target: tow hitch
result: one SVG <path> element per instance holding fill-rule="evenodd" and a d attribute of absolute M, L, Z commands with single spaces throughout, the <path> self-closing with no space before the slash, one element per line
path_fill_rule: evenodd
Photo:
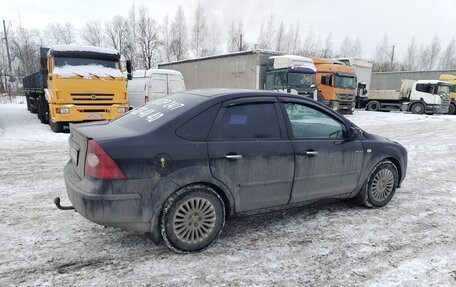
<path fill-rule="evenodd" d="M 60 203 L 60 199 L 61 198 L 58 197 L 54 198 L 54 203 L 58 209 L 63 210 L 74 210 L 74 207 L 72 206 L 61 206 Z"/>

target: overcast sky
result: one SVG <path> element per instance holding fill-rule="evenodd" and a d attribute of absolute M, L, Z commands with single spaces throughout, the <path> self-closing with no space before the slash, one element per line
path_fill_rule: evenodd
<path fill-rule="evenodd" d="M 245 33 L 244 38 L 250 43 L 256 43 L 262 21 L 266 22 L 272 13 L 277 24 L 283 21 L 286 26 L 299 24 L 303 37 L 309 28 L 324 41 L 328 33 L 332 34 L 335 49 L 339 49 L 343 39 L 347 33 L 352 40 L 359 36 L 362 43 L 362 53 L 364 57 L 373 57 L 376 46 L 387 33 L 391 45 L 395 44 L 398 57 L 402 57 L 411 38 L 415 36 L 419 44 L 429 44 L 434 35 L 439 36 L 443 50 L 452 37 L 456 37 L 456 0 L 450 0 L 325 0 L 211 0 L 201 0 L 210 18 L 218 21 L 222 34 L 228 30 L 232 20 L 243 20 Z M 132 5 L 139 6 L 144 3 L 150 15 L 160 23 L 167 14 L 173 18 L 179 5 L 183 7 L 188 25 L 192 23 L 193 11 L 197 1 L 187 0 L 145 1 L 111 0 L 80 0 L 76 1 L 48 0 L 37 1 L 31 0 L 0 0 L 0 19 L 10 22 L 13 27 L 19 25 L 19 14 L 22 25 L 28 28 L 45 28 L 49 22 L 70 22 L 78 29 L 88 20 L 100 20 L 104 22 L 119 14 L 126 17 Z"/>

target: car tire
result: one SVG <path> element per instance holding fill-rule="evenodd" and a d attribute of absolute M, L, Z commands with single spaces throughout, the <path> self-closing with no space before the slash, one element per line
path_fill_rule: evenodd
<path fill-rule="evenodd" d="M 191 185 L 183 188 L 174 193 L 166 200 L 161 213 L 160 227 L 163 240 L 166 245 L 173 250 L 180 253 L 187 253 L 201 251 L 209 247 L 219 236 L 223 228 L 225 221 L 225 207 L 223 201 L 214 189 L 204 185 Z"/>
<path fill-rule="evenodd" d="M 368 207 L 381 207 L 387 204 L 391 199 L 394 195 L 397 187 L 399 179 L 398 172 L 396 166 L 392 162 L 388 160 L 384 160 L 376 165 L 368 177 L 364 185 L 361 190 L 358 194 L 356 198 L 359 203 Z"/>
<path fill-rule="evenodd" d="M 372 101 L 368 102 L 368 103 L 366 107 L 366 110 L 371 111 L 380 111 L 380 109 L 381 105 L 379 101 Z"/>
<path fill-rule="evenodd" d="M 425 112 L 425 108 L 423 104 L 421 103 L 415 103 L 411 106 L 410 111 L 414 114 L 423 114 Z"/>

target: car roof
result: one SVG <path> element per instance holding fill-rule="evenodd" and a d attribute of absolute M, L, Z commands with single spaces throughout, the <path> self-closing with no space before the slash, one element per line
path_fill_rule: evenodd
<path fill-rule="evenodd" d="M 293 94 L 264 90 L 242 89 L 196 89 L 194 90 L 189 90 L 178 92 L 184 94 L 191 94 L 213 99 L 220 98 L 224 98 L 220 100 L 226 100 L 235 99 L 241 97 L 257 97 L 255 96 L 262 97 L 268 96 L 277 97 L 285 97 L 292 98 L 309 101 L 313 101 L 307 97 Z"/>

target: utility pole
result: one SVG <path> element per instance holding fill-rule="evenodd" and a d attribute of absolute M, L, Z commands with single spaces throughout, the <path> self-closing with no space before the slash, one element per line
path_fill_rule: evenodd
<path fill-rule="evenodd" d="M 240 39 L 239 50 L 241 53 L 242 49 L 242 34 L 240 34 Z"/>
<path fill-rule="evenodd" d="M 391 71 L 393 71 L 394 56 L 395 46 L 394 44 L 392 47 L 391 62 Z"/>
<path fill-rule="evenodd" d="M 6 45 L 7 54 L 9 65 L 9 71 L 10 75 L 12 73 L 11 60 L 9 50 L 8 40 L 7 36 L 7 32 L 6 27 L 5 20 L 3 20 L 3 25 L 5 37 L 4 37 Z"/>

